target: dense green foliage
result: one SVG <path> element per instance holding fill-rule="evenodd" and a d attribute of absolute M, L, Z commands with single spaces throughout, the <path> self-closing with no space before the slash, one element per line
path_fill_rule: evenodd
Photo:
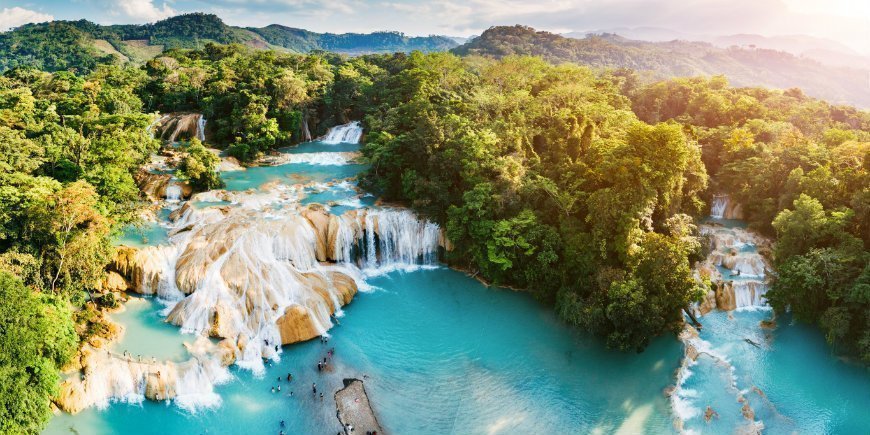
<path fill-rule="evenodd" d="M 538 58 L 507 55 L 531 50 L 553 60 L 576 60 L 600 66 L 623 65 L 610 38 L 592 39 L 604 49 L 579 46 L 523 28 L 495 29 L 462 50 L 501 58 L 418 52 L 350 58 L 320 53 L 306 55 L 256 50 L 243 44 L 217 45 L 208 41 L 250 42 L 254 31 L 223 27 L 217 17 L 199 14 L 149 25 L 101 27 L 84 21 L 25 26 L 0 37 L 18 43 L 0 44 L 0 69 L 10 68 L 0 80 L 0 294 L 0 338 L 5 350 L 0 367 L 0 431 L 37 433 L 45 419 L 59 370 L 80 341 L 100 332 L 92 323 L 96 305 L 114 302 L 97 293 L 112 251 L 110 236 L 120 226 L 134 221 L 141 198 L 133 176 L 159 145 L 145 132 L 154 112 L 199 112 L 208 119 L 208 141 L 247 162 L 279 147 L 307 140 L 335 124 L 362 119 L 368 132 L 363 154 L 369 165 L 360 182 L 389 200 L 403 202 L 444 227 L 454 248 L 446 254 L 448 262 L 496 284 L 524 288 L 554 307 L 563 319 L 605 338 L 616 349 L 642 350 L 654 336 L 681 328 L 683 309 L 703 295 L 703 285 L 693 278 L 692 264 L 704 255 L 695 221 L 706 213 L 705 199 L 716 193 L 729 193 L 754 229 L 778 239 L 771 257 L 778 271 L 769 299 L 777 310 L 791 309 L 798 320 L 819 324 L 838 351 L 870 358 L 870 113 L 809 98 L 796 88 L 785 91 L 730 87 L 724 77 L 675 79 L 647 84 L 632 70 L 596 70 L 571 64 L 551 65 Z M 362 50 L 364 44 L 439 44 L 387 33 L 356 40 L 269 26 L 270 44 L 304 44 L 302 51 L 324 49 Z M 178 175 L 200 190 L 220 187 L 217 156 L 196 139 L 182 145 Z M 128 37 L 174 47 L 138 68 L 98 64 L 119 59 L 86 49 L 88 41 L 105 40 L 124 55 Z M 17 66 L 26 63 L 50 70 L 78 69 L 51 73 Z M 653 60 L 635 67 L 660 68 Z M 25 48 L 21 38 L 35 39 Z"/>
<path fill-rule="evenodd" d="M 870 114 L 844 106 L 837 106 L 809 98 L 796 88 L 783 92 L 752 88 L 738 89 L 728 87 L 724 77 L 709 79 L 679 79 L 638 88 L 624 86 L 639 117 L 647 121 L 677 120 L 685 125 L 691 136 L 703 145 L 703 161 L 713 180 L 711 191 L 728 193 L 743 206 L 746 219 L 757 230 L 777 238 L 773 259 L 778 275 L 768 296 L 773 306 L 781 312 L 790 306 L 798 320 L 821 324 L 828 340 L 844 353 L 856 354 L 870 363 L 870 290 L 868 286 L 870 230 Z M 626 84 L 636 82 L 628 77 Z"/>
<path fill-rule="evenodd" d="M 318 123 L 317 104 L 333 79 L 332 67 L 321 56 L 306 56 L 267 51 L 254 51 L 239 45 L 222 46 L 209 44 L 203 51 L 173 51 L 148 63 L 145 69 L 150 77 L 145 88 L 150 110 L 170 112 L 183 110 L 201 112 L 209 119 L 208 128 L 215 143 L 229 148 L 230 154 L 244 161 L 249 161 L 269 150 L 305 140 L 309 121 L 312 126 Z"/>
<path fill-rule="evenodd" d="M 0 34 L 0 72 L 20 66 L 29 66 L 48 71 L 75 70 L 86 74 L 101 64 L 125 62 L 144 63 L 162 52 L 175 49 L 202 49 L 209 43 L 240 44 L 259 49 L 271 48 L 301 53 L 323 50 L 339 53 L 356 54 L 387 52 L 434 51 L 448 50 L 458 45 L 452 40 L 442 36 L 409 37 L 397 32 L 377 32 L 369 34 L 323 34 L 277 25 L 245 29 L 226 25 L 219 17 L 211 14 L 191 13 L 168 18 L 151 24 L 102 26 L 85 20 L 29 24 Z"/>
<path fill-rule="evenodd" d="M 489 56 L 498 58 L 513 55 L 535 55 L 553 62 L 573 62 L 599 68 L 628 68 L 646 73 L 657 79 L 703 75 L 725 74 L 731 82 L 739 86 L 764 86 L 776 88 L 799 87 L 809 94 L 819 98 L 870 107 L 870 89 L 867 85 L 868 69 L 842 68 L 823 65 L 812 60 L 796 57 L 788 53 L 768 49 L 718 48 L 706 43 L 685 41 L 651 42 L 628 40 L 615 35 L 590 36 L 583 39 L 573 39 L 523 26 L 492 27 L 480 36 L 453 50 L 456 54 Z"/>
<path fill-rule="evenodd" d="M 698 145 L 688 141 L 677 123 L 649 125 L 636 119 L 614 76 L 598 76 L 585 68 L 569 65 L 554 67 L 534 58 L 507 58 L 499 62 L 468 60 L 445 54 L 366 58 L 380 68 L 354 67 L 359 72 L 369 71 L 372 84 L 359 100 L 371 129 L 363 152 L 371 165 L 365 182 L 384 193 L 387 199 L 404 201 L 444 225 L 455 248 L 447 259 L 496 283 L 528 288 L 543 300 L 554 302 L 563 318 L 606 337 L 613 347 L 641 350 L 656 334 L 680 328 L 682 309 L 699 296 L 699 287 L 692 278 L 689 257 L 700 249 L 688 214 L 698 214 L 702 203 L 699 197 L 707 182 Z"/>
<path fill-rule="evenodd" d="M 142 104 L 135 92 L 144 82 L 144 72 L 105 65 L 86 77 L 60 71 L 54 74 L 25 69 L 12 70 L 0 79 L 0 294 L 0 340 L 3 350 L 0 354 L 0 430 L 4 433 L 38 433 L 49 414 L 49 400 L 57 387 L 59 367 L 68 361 L 79 339 L 85 340 L 95 331 L 86 325 L 74 331 L 73 318 L 88 312 L 86 301 L 99 287 L 112 252 L 110 237 L 114 227 L 133 220 L 140 193 L 131 176 L 157 147 L 145 130 L 151 118 L 141 113 Z"/>
<path fill-rule="evenodd" d="M 320 50 L 339 53 L 360 54 L 384 52 L 385 53 L 419 51 L 427 52 L 434 51 L 445 51 L 457 46 L 456 42 L 446 37 L 434 35 L 423 37 L 409 37 L 399 32 L 376 32 L 369 34 L 348 33 L 344 34 L 318 33 L 274 24 L 261 28 L 247 28 L 251 31 L 263 37 L 268 43 L 303 53 Z"/>
<path fill-rule="evenodd" d="M 55 394 L 60 379 L 56 368 L 67 362 L 75 351 L 77 339 L 69 309 L 63 301 L 44 294 L 34 293 L 10 274 L 0 271 L 0 300 L 4 301 L 0 306 L 0 350 L 0 432 L 5 434 L 28 433 L 37 434 L 52 414 L 47 398 Z"/>
<path fill-rule="evenodd" d="M 48 71 L 74 70 L 89 71 L 95 68 L 99 63 L 109 63 L 115 60 L 112 56 L 101 53 L 91 45 L 92 37 L 73 23 L 67 22 L 54 22 L 42 24 L 28 24 L 10 32 L 0 33 L 0 72 L 21 66 L 27 66 Z"/>
<path fill-rule="evenodd" d="M 177 169 L 176 176 L 182 179 L 187 179 L 196 190 L 208 190 L 223 187 L 224 183 L 217 172 L 218 167 L 220 163 L 220 158 L 206 148 L 199 139 L 193 138 L 190 143 L 185 144 L 182 148 L 185 153 Z"/>

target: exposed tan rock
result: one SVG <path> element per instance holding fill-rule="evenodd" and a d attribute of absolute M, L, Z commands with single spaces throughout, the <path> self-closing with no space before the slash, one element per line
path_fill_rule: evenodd
<path fill-rule="evenodd" d="M 72 379 L 67 379 L 61 383 L 59 395 L 53 402 L 63 411 L 72 414 L 76 414 L 90 405 L 86 402 L 84 389 L 82 383 Z"/>
<path fill-rule="evenodd" d="M 333 285 L 341 297 L 340 299 L 343 305 L 349 304 L 357 293 L 358 289 L 356 282 L 350 277 L 342 273 L 337 272 L 333 272 L 330 274 Z"/>
<path fill-rule="evenodd" d="M 710 289 L 701 301 L 698 307 L 701 315 L 704 315 L 715 309 L 717 305 L 716 292 Z"/>
<path fill-rule="evenodd" d="M 729 200 L 724 213 L 724 218 L 727 219 L 743 220 L 744 216 L 743 209 L 741 204 L 733 200 Z"/>
<path fill-rule="evenodd" d="M 101 282 L 100 289 L 107 292 L 120 292 L 127 291 L 130 287 L 129 282 L 119 273 L 113 270 L 105 274 Z"/>
<path fill-rule="evenodd" d="M 219 301 L 215 306 L 211 316 L 211 324 L 212 326 L 209 332 L 210 336 L 224 338 L 234 337 L 238 334 L 235 329 L 233 317 L 233 310 L 223 301 Z"/>
<path fill-rule="evenodd" d="M 328 211 L 321 204 L 314 204 L 304 208 L 300 213 L 312 224 L 317 238 L 316 255 L 318 261 L 327 261 L 327 244 L 329 239 L 330 215 Z"/>
<path fill-rule="evenodd" d="M 155 129 L 155 137 L 170 142 L 195 138 L 199 136 L 198 128 L 198 124 L 202 115 L 197 113 L 171 113 L 163 116 L 159 121 Z"/>
<path fill-rule="evenodd" d="M 729 282 L 723 283 L 720 282 L 716 291 L 716 304 L 719 309 L 729 311 L 736 309 L 736 299 L 733 287 L 733 283 Z"/>
<path fill-rule="evenodd" d="M 220 361 L 223 366 L 227 366 L 231 365 L 235 362 L 240 351 L 235 342 L 231 339 L 227 338 L 218 343 L 217 347 L 218 347 L 217 351 L 220 356 Z"/>
<path fill-rule="evenodd" d="M 156 367 L 145 375 L 145 397 L 150 400 L 157 401 L 173 399 L 177 396 L 176 386 L 177 380 L 177 371 L 174 364 L 168 363 L 162 367 Z"/>
<path fill-rule="evenodd" d="M 218 170 L 221 172 L 228 172 L 246 170 L 246 169 L 237 158 L 230 156 L 225 157 L 221 157 L 221 161 Z"/>
<path fill-rule="evenodd" d="M 152 173 L 144 169 L 139 171 L 134 175 L 134 179 L 142 192 L 146 197 L 153 202 L 161 201 L 166 195 L 166 188 L 171 182 L 171 174 Z"/>
<path fill-rule="evenodd" d="M 290 344 L 311 339 L 320 335 L 313 322 L 308 311 L 302 305 L 294 305 L 287 308 L 282 316 L 277 320 L 276 324 L 279 330 L 283 344 Z"/>
<path fill-rule="evenodd" d="M 385 433 L 379 424 L 364 387 L 363 381 L 356 379 L 343 379 L 344 388 L 336 392 L 334 396 L 337 409 L 337 417 L 342 425 L 345 435 L 368 433 L 374 432 L 381 433 Z"/>

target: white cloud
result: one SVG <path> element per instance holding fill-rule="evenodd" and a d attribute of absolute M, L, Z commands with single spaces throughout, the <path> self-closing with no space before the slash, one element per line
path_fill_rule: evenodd
<path fill-rule="evenodd" d="M 0 31 L 5 31 L 18 26 L 29 23 L 33 23 L 49 21 L 53 20 L 53 16 L 35 11 L 26 9 L 19 7 L 14 7 L 10 8 L 3 8 L 0 12 Z"/>
<path fill-rule="evenodd" d="M 114 12 L 121 14 L 138 22 L 152 22 L 167 18 L 175 15 L 178 13 L 173 9 L 164 1 L 161 9 L 154 4 L 154 0 L 113 0 Z"/>

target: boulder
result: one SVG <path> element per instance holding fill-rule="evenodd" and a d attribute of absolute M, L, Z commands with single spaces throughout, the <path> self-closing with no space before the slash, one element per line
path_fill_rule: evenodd
<path fill-rule="evenodd" d="M 736 296 L 733 287 L 733 283 L 729 282 L 728 283 L 720 282 L 719 281 L 716 292 L 716 305 L 721 310 L 731 311 L 736 309 Z"/>
<path fill-rule="evenodd" d="M 238 335 L 233 319 L 233 310 L 225 301 L 220 301 L 215 304 L 210 320 L 211 326 L 208 334 L 213 337 L 226 338 L 231 338 Z"/>
<path fill-rule="evenodd" d="M 704 315 L 716 308 L 717 304 L 716 295 L 716 291 L 710 290 L 701 301 L 698 307 L 701 315 Z"/>
<path fill-rule="evenodd" d="M 318 331 L 311 318 L 309 311 L 304 307 L 300 305 L 292 305 L 286 309 L 283 315 L 277 320 L 276 325 L 281 336 L 282 344 L 289 344 L 309 340 L 322 334 Z"/>
<path fill-rule="evenodd" d="M 145 375 L 145 395 L 149 400 L 158 401 L 172 399 L 177 396 L 176 386 L 177 380 L 177 371 L 174 364 L 168 362 L 166 365 L 154 367 Z"/>
<path fill-rule="evenodd" d="M 112 270 L 106 273 L 101 281 L 100 290 L 107 292 L 122 292 L 127 291 L 130 287 L 129 283 L 126 278 L 116 271 Z"/>
<path fill-rule="evenodd" d="M 152 202 L 157 202 L 166 197 L 166 188 L 170 183 L 172 178 L 171 174 L 153 173 L 143 169 L 137 172 L 134 176 L 134 178 L 141 192 Z"/>
<path fill-rule="evenodd" d="M 327 244 L 329 239 L 330 215 L 326 208 L 319 204 L 313 204 L 304 208 L 301 213 L 310 223 L 313 228 L 317 238 L 316 255 L 317 260 L 322 262 L 327 261 Z"/>
<path fill-rule="evenodd" d="M 233 339 L 227 338 L 218 343 L 217 348 L 217 352 L 220 358 L 221 364 L 226 367 L 235 363 L 237 356 L 240 352 L 240 350 L 237 346 Z"/>
<path fill-rule="evenodd" d="M 83 384 L 78 379 L 70 378 L 62 382 L 59 389 L 59 395 L 55 398 L 54 403 L 62 410 L 70 414 L 76 414 L 88 406 Z"/>

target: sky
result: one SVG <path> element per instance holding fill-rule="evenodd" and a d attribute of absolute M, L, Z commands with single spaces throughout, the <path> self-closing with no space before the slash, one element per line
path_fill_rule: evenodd
<path fill-rule="evenodd" d="M 835 40 L 865 54 L 870 54 L 870 0 L 494 0 L 0 0 L 0 31 L 29 22 L 39 22 L 55 19 L 86 19 L 102 24 L 151 22 L 185 12 L 213 12 L 232 25 L 261 27 L 270 24 L 280 24 L 321 32 L 368 32 L 380 30 L 396 30 L 412 35 L 440 34 L 454 36 L 475 35 L 494 25 L 522 24 L 558 33 L 619 28 L 653 27 L 669 29 L 688 34 L 723 35 L 751 33 L 769 36 L 801 34 Z"/>

